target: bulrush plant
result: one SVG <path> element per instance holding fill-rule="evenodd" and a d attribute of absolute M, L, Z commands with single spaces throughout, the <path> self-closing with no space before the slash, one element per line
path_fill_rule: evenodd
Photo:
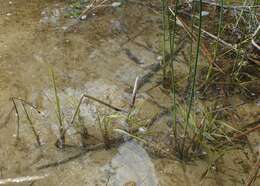
<path fill-rule="evenodd" d="M 181 101 L 177 99 L 177 94 L 176 87 L 178 82 L 176 80 L 175 58 L 174 51 L 177 47 L 176 45 L 178 28 L 177 27 L 181 25 L 181 23 L 178 17 L 179 13 L 179 1 L 176 0 L 174 6 L 169 2 L 171 1 L 162 0 L 162 9 L 163 33 L 163 61 L 162 65 L 163 71 L 163 79 L 170 79 L 171 83 L 170 89 L 172 101 L 171 99 L 172 106 L 171 107 L 172 121 L 171 128 L 172 126 L 173 146 L 176 156 L 180 159 L 185 161 L 191 159 L 195 156 L 201 156 L 202 146 L 206 145 L 205 141 L 209 140 L 214 140 L 214 137 L 212 137 L 210 128 L 215 125 L 215 116 L 208 117 L 209 113 L 200 113 L 200 120 L 195 112 L 195 108 L 193 106 L 195 101 L 196 81 L 198 66 L 200 59 L 200 52 L 202 32 L 202 1 L 199 1 L 199 14 L 197 24 L 198 22 L 198 30 L 196 38 L 193 30 L 194 18 L 192 17 L 191 31 L 188 31 L 187 26 L 183 27 L 190 37 L 190 45 L 191 49 L 190 54 L 190 68 L 188 76 L 189 85 L 188 98 L 186 101 Z M 166 55 L 168 52 L 170 56 L 168 61 L 166 59 Z M 181 121 L 176 121 L 182 117 Z M 195 49 L 193 48 L 195 43 L 196 41 Z M 168 75 L 171 78 L 164 77 Z M 223 21 L 221 17 L 219 21 Z M 174 10 L 171 8 L 174 7 Z M 219 30 L 221 30 L 220 26 Z"/>
<path fill-rule="evenodd" d="M 187 127 L 189 123 L 189 119 L 192 108 L 193 103 L 194 99 L 195 89 L 196 80 L 197 70 L 199 60 L 200 50 L 201 35 L 202 17 L 202 0 L 200 0 L 199 5 L 199 28 L 197 41 L 196 52 L 195 61 L 193 69 L 193 70 L 189 72 L 192 73 L 191 78 L 192 76 L 191 84 L 190 95 L 188 99 L 188 106 L 186 122 L 184 132 L 183 143 L 181 146 L 182 149 L 181 158 L 183 158 L 185 151 L 185 145 L 186 139 Z"/>

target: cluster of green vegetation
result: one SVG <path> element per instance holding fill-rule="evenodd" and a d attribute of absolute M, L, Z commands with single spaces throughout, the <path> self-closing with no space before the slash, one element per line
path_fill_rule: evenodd
<path fill-rule="evenodd" d="M 215 96 L 217 101 L 219 83 L 220 84 L 224 82 L 226 88 L 222 90 L 228 95 L 233 94 L 235 90 L 240 94 L 246 95 L 249 98 L 254 99 L 257 89 L 254 85 L 259 79 L 259 64 L 254 63 L 250 63 L 246 52 L 251 45 L 251 40 L 255 36 L 251 34 L 258 28 L 258 22 L 256 14 L 257 1 L 244 1 L 242 7 L 228 6 L 224 0 L 220 0 L 219 3 L 213 3 L 200 0 L 192 2 L 193 6 L 189 12 L 188 19 L 182 18 L 188 15 L 183 16 L 182 8 L 186 4 L 178 0 L 173 3 L 170 1 L 162 0 L 163 40 L 163 74 L 164 80 L 170 81 L 170 89 L 172 97 L 172 129 L 174 137 L 176 154 L 182 160 L 189 160 L 201 146 L 205 147 L 212 143 L 211 149 L 217 149 L 221 137 L 230 140 L 226 129 L 223 130 L 223 126 L 237 132 L 237 129 L 226 123 L 219 118 L 218 113 L 213 111 L 214 108 L 207 109 L 199 114 L 195 114 L 197 106 L 194 109 L 194 104 L 199 97 L 204 97 Z M 175 64 L 175 51 L 179 44 L 178 41 L 183 34 L 188 35 L 190 45 L 189 72 L 187 75 L 188 87 L 187 95 L 184 101 L 180 101 L 179 94 L 185 93 L 178 90 L 179 84 L 176 74 Z M 218 8 L 216 12 L 217 17 L 204 16 L 205 10 L 210 11 L 211 5 Z M 235 7 L 238 13 L 231 19 L 224 14 L 225 11 L 234 9 Z M 238 29 L 241 34 L 238 39 L 230 30 L 234 31 Z M 179 117 L 184 118 L 182 127 L 179 127 L 177 120 Z M 202 68 L 198 65 L 206 62 L 210 64 Z M 211 39 L 211 43 L 206 42 L 208 38 Z M 194 119 L 199 116 L 200 120 Z M 209 45 L 209 48 L 204 47 Z M 252 89 L 249 88 L 252 84 Z M 211 22 L 215 24 L 208 24 Z M 206 31 L 205 28 L 210 30 Z"/>

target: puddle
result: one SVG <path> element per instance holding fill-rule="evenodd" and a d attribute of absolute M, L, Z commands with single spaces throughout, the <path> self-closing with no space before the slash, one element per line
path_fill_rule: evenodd
<path fill-rule="evenodd" d="M 201 181 L 200 177 L 208 167 L 208 160 L 203 161 L 199 160 L 185 166 L 178 161 L 155 156 L 140 144 L 133 140 L 122 143 L 110 149 L 102 148 L 91 151 L 87 153 L 82 150 L 82 141 L 76 127 L 69 127 L 65 140 L 72 146 L 63 150 L 57 149 L 54 144 L 59 136 L 59 126 L 55 110 L 55 98 L 51 79 L 49 75 L 49 66 L 51 65 L 55 73 L 58 91 L 64 123 L 68 127 L 79 100 L 83 94 L 87 94 L 112 105 L 128 110 L 134 83 L 137 76 L 141 77 L 150 72 L 154 65 L 158 64 L 160 59 L 159 50 L 162 32 L 160 23 L 161 17 L 152 9 L 132 1 L 126 6 L 108 7 L 103 11 L 97 12 L 88 19 L 79 21 L 65 17 L 67 4 L 62 1 L 36 1 L 16 0 L 10 1 L 0 0 L 0 89 L 0 178 L 22 178 L 28 176 L 34 176 L 49 175 L 41 179 L 18 184 L 39 186 L 48 185 L 92 185 L 131 186 L 210 185 L 242 185 L 241 177 L 246 178 L 248 169 L 242 169 L 249 165 L 250 161 L 243 154 L 243 150 L 238 150 L 239 157 L 225 156 L 220 168 L 220 173 L 211 172 L 207 178 Z M 142 122 L 146 122 L 161 112 L 161 106 L 169 106 L 169 97 L 162 89 L 153 86 L 158 82 L 157 74 L 137 93 L 136 111 Z M 114 113 L 116 112 L 95 101 L 86 99 L 80 107 L 79 116 L 91 135 L 95 137 L 87 140 L 88 145 L 96 145 L 102 142 L 102 136 L 97 122 L 98 114 Z M 18 109 L 21 114 L 20 129 L 20 143 L 15 146 L 16 122 L 17 122 L 10 99 L 13 96 L 27 100 L 38 107 L 45 114 L 41 115 L 28 108 L 36 129 L 41 139 L 42 147 L 38 147 L 31 129 L 20 105 Z M 241 108 L 245 122 L 249 118 L 253 121 L 258 118 L 259 101 Z M 169 115 L 159 118 L 149 132 L 155 132 L 157 126 L 162 126 L 158 132 L 169 129 L 166 124 L 169 119 Z M 180 70 L 181 78 L 188 69 L 183 64 L 179 63 L 175 66 Z M 59 164 L 40 169 L 38 168 L 52 163 L 63 162 Z M 169 145 L 166 131 L 162 143 Z M 113 122 L 114 128 L 120 128 L 119 122 Z M 237 168 L 235 162 L 240 162 L 238 172 L 233 170 Z M 158 105 L 151 101 L 152 98 L 163 105 Z M 139 128 L 139 132 L 146 132 L 147 128 Z M 259 151 L 259 143 L 253 147 Z M 250 108 L 256 111 L 252 114 Z"/>

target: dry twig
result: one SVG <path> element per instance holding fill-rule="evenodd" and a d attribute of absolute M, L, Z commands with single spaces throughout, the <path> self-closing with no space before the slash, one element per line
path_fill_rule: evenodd
<path fill-rule="evenodd" d="M 14 178 L 10 178 L 0 179 L 0 185 L 4 185 L 9 184 L 19 183 L 30 182 L 43 179 L 47 177 L 49 175 L 42 175 L 40 176 L 27 176 Z"/>

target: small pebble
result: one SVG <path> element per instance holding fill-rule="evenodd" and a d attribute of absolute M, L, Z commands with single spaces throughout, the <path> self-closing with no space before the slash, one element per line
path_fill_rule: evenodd
<path fill-rule="evenodd" d="M 202 16 L 208 16 L 209 14 L 209 12 L 207 11 L 203 11 L 201 12 Z"/>
<path fill-rule="evenodd" d="M 119 7 L 121 4 L 121 2 L 114 2 L 110 5 L 113 7 Z"/>
<path fill-rule="evenodd" d="M 83 17 L 82 15 L 80 19 L 82 20 L 86 20 L 87 18 L 86 14 L 85 16 L 84 14 Z"/>
<path fill-rule="evenodd" d="M 160 61 L 164 58 L 162 56 L 157 56 L 157 61 Z"/>
<path fill-rule="evenodd" d="M 142 127 L 140 127 L 139 129 L 138 127 L 138 132 L 143 133 L 147 132 L 146 131 L 146 129 Z"/>

